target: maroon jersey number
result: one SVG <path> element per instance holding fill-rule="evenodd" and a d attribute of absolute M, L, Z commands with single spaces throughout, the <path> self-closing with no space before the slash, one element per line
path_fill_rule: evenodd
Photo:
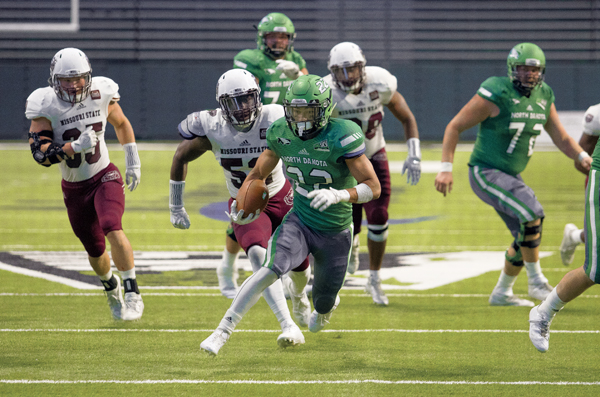
<path fill-rule="evenodd" d="M 85 153 L 85 161 L 89 164 L 93 164 L 100 160 L 101 155 L 100 150 L 100 144 L 99 140 L 94 149 L 93 153 Z M 67 130 L 63 133 L 62 138 L 65 142 L 78 139 L 82 132 L 75 128 Z M 82 158 L 81 153 L 75 153 L 73 158 L 67 158 L 65 161 L 69 168 L 78 168 L 82 162 Z M 98 132 L 102 131 L 103 122 L 99 122 L 90 125 L 86 125 L 86 127 L 92 127 L 95 132 Z"/>
<path fill-rule="evenodd" d="M 372 139 L 375 135 L 376 129 L 381 123 L 383 118 L 383 114 L 381 112 L 377 112 L 370 117 L 368 121 L 367 131 L 365 133 L 365 137 L 368 139 Z M 362 129 L 362 123 L 360 119 L 354 118 L 349 119 L 354 122 Z"/>

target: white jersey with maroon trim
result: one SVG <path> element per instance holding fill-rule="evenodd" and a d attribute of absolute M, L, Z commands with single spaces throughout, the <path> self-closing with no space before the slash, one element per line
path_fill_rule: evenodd
<path fill-rule="evenodd" d="M 54 143 L 61 145 L 77 139 L 88 127 L 92 127 L 98 137 L 98 142 L 95 147 L 83 153 L 76 153 L 71 157 L 59 163 L 63 180 L 70 182 L 77 182 L 89 179 L 108 166 L 110 162 L 109 156 L 104 137 L 107 122 L 109 102 L 121 99 L 118 92 L 119 86 L 109 78 L 97 76 L 92 78 L 90 93 L 84 101 L 74 104 L 59 99 L 52 87 L 39 88 L 28 97 L 25 114 L 28 119 L 45 118 L 49 120 L 52 126 Z"/>
<path fill-rule="evenodd" d="M 252 169 L 261 153 L 267 149 L 266 132 L 268 128 L 275 120 L 284 117 L 284 111 L 281 105 L 270 104 L 263 106 L 259 116 L 251 129 L 247 132 L 239 132 L 228 122 L 223 118 L 221 109 L 203 111 L 192 113 L 178 125 L 180 135 L 185 139 L 193 139 L 197 137 L 205 137 L 210 140 L 213 153 L 224 171 L 227 187 L 232 198 L 236 197 L 239 189 L 248 174 Z M 269 191 L 269 196 L 272 197 L 280 191 L 284 185 L 286 180 L 283 171 L 281 159 L 266 181 Z"/>
<path fill-rule="evenodd" d="M 593 136 L 600 136 L 600 104 L 595 104 L 597 105 L 590 106 L 585 113 L 583 124 L 583 133 Z"/>
<path fill-rule="evenodd" d="M 347 93 L 335 85 L 330 74 L 323 78 L 332 89 L 332 101 L 337 104 L 332 113 L 332 117 L 352 120 L 360 126 L 365 136 L 366 150 L 365 154 L 369 159 L 377 152 L 386 146 L 381 123 L 384 116 L 383 107 L 389 103 L 397 88 L 397 78 L 381 67 L 371 66 L 365 66 L 366 77 L 365 82 L 360 93 L 356 94 Z"/>

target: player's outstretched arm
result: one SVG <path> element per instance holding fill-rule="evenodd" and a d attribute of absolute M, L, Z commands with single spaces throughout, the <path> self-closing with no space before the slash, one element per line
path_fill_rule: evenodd
<path fill-rule="evenodd" d="M 591 135 L 583 133 L 579 141 L 579 144 L 585 152 L 586 151 L 590 156 L 592 154 L 596 145 L 598 141 L 599 135 Z M 585 169 L 579 161 L 578 159 L 574 159 L 574 164 L 576 169 L 586 175 L 590 174 L 589 173 L 589 169 Z"/>
<path fill-rule="evenodd" d="M 379 198 L 381 191 L 381 185 L 369 159 L 364 154 L 362 155 L 345 161 L 352 175 L 357 181 L 357 186 L 353 188 L 347 189 L 350 194 L 349 202 L 354 203 L 363 203 L 365 198 L 363 191 L 366 191 L 366 187 L 368 187 L 372 193 L 372 197 L 368 201 Z M 365 188 L 359 185 L 365 185 Z"/>
<path fill-rule="evenodd" d="M 476 94 L 471 99 L 448 124 L 445 130 L 442 148 L 442 169 L 437 175 L 435 181 L 435 189 L 444 195 L 451 192 L 453 183 L 452 169 L 455 151 L 459 140 L 459 135 L 464 131 L 477 125 L 489 117 L 494 117 L 499 114 L 499 110 L 498 106 Z"/>
<path fill-rule="evenodd" d="M 141 164 L 138 153 L 133 129 L 128 119 L 124 114 L 118 102 L 112 101 L 108 107 L 108 112 L 107 121 L 114 127 L 118 140 L 122 145 L 125 151 L 126 169 L 126 183 L 130 191 L 135 190 L 140 182 L 141 176 Z"/>
<path fill-rule="evenodd" d="M 579 163 L 579 167 L 585 170 L 589 170 L 591 167 L 592 160 L 588 153 L 567 133 L 559 118 L 554 102 L 551 106 L 548 120 L 544 126 L 554 143 L 565 155 Z"/>
<path fill-rule="evenodd" d="M 260 179 L 265 180 L 271 173 L 277 165 L 280 159 L 278 155 L 272 150 L 266 148 L 259 157 L 254 167 L 245 179 L 244 184 L 248 183 L 255 179 Z"/>

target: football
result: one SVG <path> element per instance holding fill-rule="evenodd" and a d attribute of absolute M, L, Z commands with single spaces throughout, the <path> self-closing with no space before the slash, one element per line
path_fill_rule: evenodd
<path fill-rule="evenodd" d="M 256 179 L 249 182 L 245 181 L 239 190 L 236 198 L 238 211 L 244 209 L 244 219 L 251 213 L 255 213 L 258 209 L 262 212 L 268 203 L 269 195 L 267 185 L 263 180 Z"/>

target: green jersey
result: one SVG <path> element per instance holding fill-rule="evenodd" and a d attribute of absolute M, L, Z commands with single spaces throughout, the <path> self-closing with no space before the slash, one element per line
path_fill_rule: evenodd
<path fill-rule="evenodd" d="M 549 117 L 551 107 L 555 99 L 552 89 L 545 83 L 532 90 L 529 98 L 521 95 L 515 88 L 508 77 L 491 77 L 482 83 L 477 93 L 483 98 L 497 105 L 500 110 L 499 116 L 487 118 L 480 124 L 474 148 L 470 158 L 469 164 L 487 168 L 493 168 L 514 176 L 522 172 L 525 168 L 533 152 L 535 140 L 540 134 Z"/>
<path fill-rule="evenodd" d="M 285 118 L 280 118 L 273 123 L 267 131 L 267 139 L 268 147 L 278 155 L 286 166 L 288 176 L 294 180 L 294 191 L 293 210 L 305 225 L 315 230 L 330 232 L 339 232 L 350 227 L 352 220 L 352 203 L 342 202 L 331 206 L 322 212 L 310 207 L 311 199 L 306 197 L 309 192 L 318 189 L 326 189 L 330 187 L 340 190 L 354 187 L 357 183 L 344 161 L 361 155 L 365 152 L 364 135 L 360 127 L 352 121 L 332 118 L 316 137 L 305 141 L 296 136 L 288 126 Z"/>
<path fill-rule="evenodd" d="M 292 81 L 282 72 L 275 70 L 278 65 L 274 59 L 268 56 L 258 49 L 248 49 L 240 52 L 234 58 L 234 68 L 241 68 L 249 71 L 259 80 L 259 84 L 261 91 L 260 95 L 263 104 L 282 104 L 284 99 L 286 90 Z M 297 64 L 300 70 L 306 68 L 306 63 L 302 56 L 294 51 L 286 53 L 284 59 L 291 61 Z"/>

